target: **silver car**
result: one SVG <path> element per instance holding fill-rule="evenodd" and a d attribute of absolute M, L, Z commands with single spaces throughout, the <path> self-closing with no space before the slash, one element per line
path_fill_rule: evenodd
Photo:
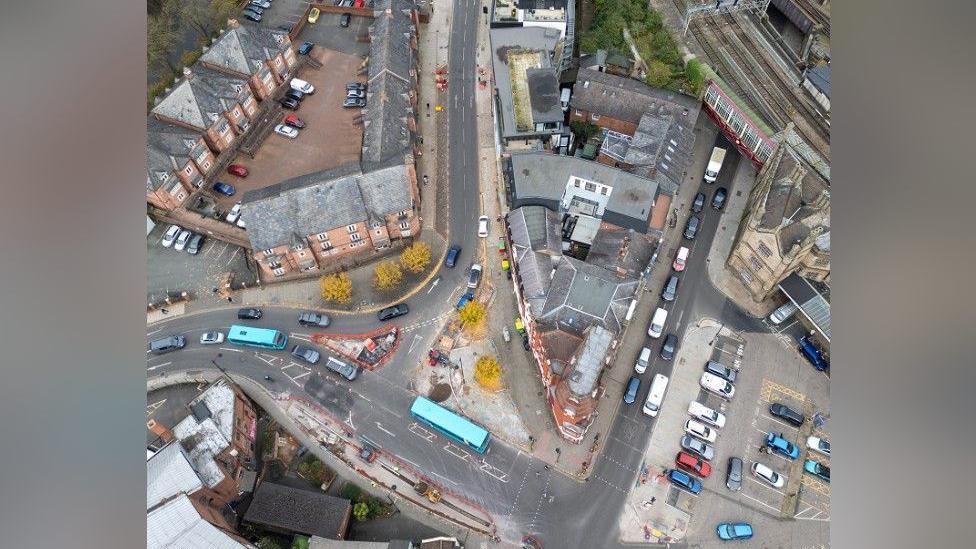
<path fill-rule="evenodd" d="M 291 355 L 297 358 L 299 358 L 310 364 L 316 364 L 320 358 L 320 353 L 313 349 L 301 345 L 297 345 L 291 350 Z"/>
<path fill-rule="evenodd" d="M 714 448 L 710 445 L 689 435 L 684 435 L 680 442 L 682 448 L 706 460 L 710 460 L 714 458 Z"/>
<path fill-rule="evenodd" d="M 218 331 L 210 331 L 201 335 L 200 342 L 201 345 L 209 345 L 222 343 L 224 340 L 224 334 Z"/>

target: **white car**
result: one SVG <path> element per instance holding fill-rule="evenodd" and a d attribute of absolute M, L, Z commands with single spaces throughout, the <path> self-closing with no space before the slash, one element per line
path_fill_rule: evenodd
<path fill-rule="evenodd" d="M 489 218 L 486 216 L 480 216 L 478 223 L 478 236 L 484 238 L 488 237 L 489 231 L 488 226 L 489 222 Z"/>
<path fill-rule="evenodd" d="M 807 440 L 806 444 L 809 449 L 817 452 L 829 457 L 830 455 L 830 444 L 828 440 L 814 436 L 810 436 Z"/>
<path fill-rule="evenodd" d="M 225 218 L 228 223 L 232 223 L 236 222 L 239 218 L 241 213 L 242 204 L 238 201 L 232 208 Z"/>
<path fill-rule="evenodd" d="M 282 124 L 276 125 L 274 130 L 277 134 L 281 135 L 290 139 L 295 139 L 298 135 L 298 130 L 290 126 Z"/>
<path fill-rule="evenodd" d="M 685 432 L 708 442 L 715 442 L 717 435 L 715 431 L 706 426 L 702 423 L 692 419 L 686 421 L 685 428 Z"/>
<path fill-rule="evenodd" d="M 212 331 L 210 332 L 206 332 L 201 335 L 200 342 L 201 345 L 207 345 L 218 344 L 223 342 L 225 337 L 223 333 L 218 331 Z"/>
<path fill-rule="evenodd" d="M 733 385 L 726 380 L 708 372 L 704 372 L 700 380 L 700 385 L 705 389 L 729 401 L 734 395 L 735 389 Z"/>
<path fill-rule="evenodd" d="M 777 473 L 767 466 L 756 461 L 751 468 L 754 475 L 760 478 L 775 488 L 781 488 L 785 483 L 785 477 Z"/>
<path fill-rule="evenodd" d="M 700 420 L 717 428 L 721 428 L 724 427 L 726 419 L 725 415 L 710 408 L 696 401 L 689 402 L 688 414 L 695 418 Z"/>
<path fill-rule="evenodd" d="M 167 248 L 172 246 L 177 237 L 180 233 L 181 229 L 178 225 L 170 225 L 166 232 L 162 238 L 161 242 L 162 246 Z"/>
<path fill-rule="evenodd" d="M 180 251 L 184 250 L 190 238 L 193 234 L 190 230 L 183 229 L 180 233 L 175 242 L 174 247 L 175 250 Z"/>
<path fill-rule="evenodd" d="M 304 80 L 297 78 L 291 78 L 290 85 L 291 89 L 302 92 L 303 94 L 307 94 L 312 95 L 315 91 L 314 86 L 310 83 Z"/>

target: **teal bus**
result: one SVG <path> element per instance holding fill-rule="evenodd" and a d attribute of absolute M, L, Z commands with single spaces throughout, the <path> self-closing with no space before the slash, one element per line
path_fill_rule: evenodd
<path fill-rule="evenodd" d="M 236 325 L 232 325 L 228 334 L 227 341 L 240 345 L 257 347 L 266 349 L 281 350 L 285 348 L 287 344 L 287 337 L 277 330 Z"/>
<path fill-rule="evenodd" d="M 467 419 L 423 397 L 418 397 L 413 404 L 410 411 L 412 417 L 450 439 L 458 443 L 465 445 L 481 455 L 485 452 L 490 440 L 490 433 Z"/>

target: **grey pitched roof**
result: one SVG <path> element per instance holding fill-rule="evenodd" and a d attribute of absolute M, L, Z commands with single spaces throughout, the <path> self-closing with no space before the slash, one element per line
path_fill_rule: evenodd
<path fill-rule="evenodd" d="M 505 138 L 521 135 L 535 135 L 536 131 L 522 132 L 516 126 L 511 75 L 508 63 L 508 52 L 514 51 L 540 52 L 545 67 L 550 66 L 549 59 L 560 38 L 560 32 L 556 29 L 541 27 L 502 27 L 489 29 L 492 52 L 493 75 L 498 93 L 498 100 L 501 106 L 502 134 Z"/>
<path fill-rule="evenodd" d="M 175 176 L 172 172 L 181 168 L 191 159 L 200 154 L 206 146 L 200 142 L 201 134 L 192 131 L 178 126 L 164 123 L 152 117 L 147 118 L 147 193 L 159 189 L 164 183 L 173 183 Z"/>
<path fill-rule="evenodd" d="M 359 179 L 359 185 L 366 211 L 370 220 L 384 220 L 387 214 L 411 209 L 413 205 L 407 170 L 406 166 L 402 163 L 363 174 Z"/>
<path fill-rule="evenodd" d="M 588 329 L 582 344 L 579 348 L 568 383 L 570 389 L 574 394 L 582 396 L 591 394 L 595 388 L 614 339 L 614 334 L 600 326 L 596 325 Z"/>
<path fill-rule="evenodd" d="M 647 268 L 655 246 L 648 237 L 636 231 L 614 226 L 607 223 L 602 223 L 591 245 L 585 262 L 602 267 L 622 277 L 637 278 L 643 270 Z"/>
<path fill-rule="evenodd" d="M 668 103 L 658 103 L 656 107 L 649 108 L 641 117 L 636 130 L 623 157 L 625 163 L 645 168 L 643 172 L 653 176 L 660 174 L 675 182 L 680 182 L 691 162 L 691 154 L 694 148 L 695 136 L 693 132 L 700 110 L 697 106 L 689 108 Z M 634 172 L 641 173 L 640 169 Z"/>
<path fill-rule="evenodd" d="M 232 108 L 236 101 L 240 91 L 234 91 L 235 79 L 199 79 L 194 72 L 190 70 L 190 74 L 179 79 L 170 93 L 163 97 L 159 103 L 153 107 L 152 112 L 170 119 L 184 123 L 203 131 L 223 117 L 223 113 Z"/>
<path fill-rule="evenodd" d="M 162 448 L 147 461 L 147 509 L 152 509 L 162 502 L 178 494 L 191 494 L 202 488 L 203 484 L 197 473 L 193 468 L 185 450 L 178 441 L 174 441 Z"/>
<path fill-rule="evenodd" d="M 352 505 L 349 500 L 329 496 L 321 492 L 294 488 L 265 481 L 258 487 L 244 517 L 245 521 L 305 535 L 314 535 L 331 539 L 341 539 L 344 535 Z"/>
<path fill-rule="evenodd" d="M 506 215 L 513 247 L 522 248 L 549 253 L 555 255 L 561 254 L 561 248 L 559 214 L 542 206 L 525 206 L 511 211 Z"/>
<path fill-rule="evenodd" d="M 234 22 L 209 48 L 201 57 L 201 61 L 247 76 L 254 74 L 265 65 L 265 61 L 272 58 L 281 53 L 287 48 L 286 41 L 287 33 L 256 25 L 239 25 Z"/>
<path fill-rule="evenodd" d="M 778 234 L 781 250 L 784 254 L 796 241 L 803 240 L 816 227 L 829 228 L 829 184 L 804 156 L 793 144 L 783 140 L 761 170 L 761 178 L 772 177 L 769 189 L 762 200 L 759 227 L 769 230 L 780 229 Z"/>
<path fill-rule="evenodd" d="M 580 67 L 570 103 L 572 108 L 583 110 L 638 124 L 642 115 L 650 109 L 656 109 L 660 105 L 665 105 L 669 108 L 680 110 L 686 109 L 698 111 L 700 102 L 691 97 L 666 90 L 651 87 L 637 80 Z"/>
<path fill-rule="evenodd" d="M 820 65 L 808 70 L 806 77 L 816 88 L 829 98 L 830 96 L 830 65 Z"/>
<path fill-rule="evenodd" d="M 192 69 L 193 78 L 211 89 L 213 93 L 216 97 L 239 102 L 245 97 L 250 94 L 250 89 L 246 80 L 242 78 L 234 77 L 205 67 L 197 63 Z"/>
<path fill-rule="evenodd" d="M 601 67 L 605 65 L 608 54 L 607 50 L 600 49 L 593 53 L 582 54 L 579 59 L 579 67 L 582 68 Z"/>
<path fill-rule="evenodd" d="M 564 117 L 559 101 L 560 97 L 559 83 L 554 70 L 550 68 L 533 68 L 526 71 L 533 121 L 534 123 L 561 122 Z"/>
<path fill-rule="evenodd" d="M 613 273 L 599 266 L 588 264 L 567 256 L 563 256 L 553 276 L 543 309 L 537 313 L 538 318 L 558 324 L 561 329 L 581 333 L 587 328 L 594 325 L 601 325 L 616 334 L 622 330 L 623 319 L 636 290 L 637 281 L 633 279 L 620 279 Z"/>

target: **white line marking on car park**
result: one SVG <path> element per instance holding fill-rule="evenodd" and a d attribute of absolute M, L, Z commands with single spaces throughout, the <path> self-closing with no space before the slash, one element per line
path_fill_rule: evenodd
<path fill-rule="evenodd" d="M 741 496 L 753 501 L 757 503 L 778 513 L 780 509 L 772 506 L 758 499 L 752 497 L 744 493 L 739 492 Z"/>
<path fill-rule="evenodd" d="M 162 367 L 172 364 L 172 362 L 166 362 L 164 363 L 152 366 L 147 368 L 147 371 L 149 371 Z"/>
<path fill-rule="evenodd" d="M 154 334 L 161 332 L 163 329 L 161 328 L 147 333 L 147 336 L 151 336 Z"/>
<path fill-rule="evenodd" d="M 750 477 L 745 477 L 754 483 L 767 489 L 777 493 L 784 497 L 786 496 L 786 494 L 774 488 L 768 484 Z M 787 477 L 780 475 L 784 480 L 784 485 Z"/>
<path fill-rule="evenodd" d="M 454 456 L 463 461 L 466 461 L 469 457 L 467 453 L 462 451 L 454 445 L 448 442 L 443 448 L 446 452 Z"/>
<path fill-rule="evenodd" d="M 242 353 L 243 351 L 239 349 L 229 348 L 224 347 L 220 347 L 221 350 Z"/>
<path fill-rule="evenodd" d="M 395 438 L 396 437 L 395 433 L 392 432 L 386 429 L 378 422 L 376 422 L 376 425 L 378 429 L 390 436 Z"/>

